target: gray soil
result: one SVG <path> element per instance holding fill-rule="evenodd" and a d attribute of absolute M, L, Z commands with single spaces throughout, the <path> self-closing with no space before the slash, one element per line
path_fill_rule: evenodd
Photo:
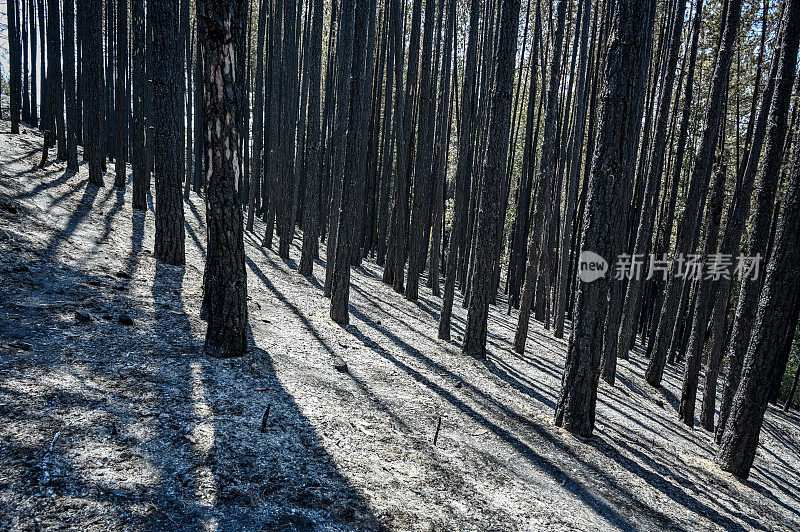
<path fill-rule="evenodd" d="M 153 257 L 154 212 L 132 213 L 129 189 L 99 188 L 87 186 L 87 168 L 72 176 L 60 162 L 37 169 L 41 137 L 30 131 L 11 137 L 6 120 L 0 123 L 0 530 L 98 529 L 145 530 L 704 530 L 800 530 L 800 418 L 769 409 L 750 481 L 742 483 L 715 467 L 713 438 L 701 428 L 690 430 L 678 421 L 676 409 L 682 367 L 667 367 L 664 388 L 655 391 L 642 379 L 646 361 L 640 353 L 620 362 L 616 388 L 600 383 L 595 437 L 582 441 L 552 425 L 566 344 L 533 322 L 524 356 L 511 351 L 516 315 L 507 316 L 504 307 L 491 308 L 488 361 L 475 361 L 459 354 L 466 313 L 456 301 L 453 342 L 436 339 L 440 300 L 422 287 L 418 304 L 409 302 L 380 282 L 381 269 L 369 261 L 352 273 L 351 326 L 342 329 L 328 318 L 328 301 L 323 297 L 324 253 L 310 280 L 297 274 L 298 247 L 287 262 L 259 244 L 264 228 L 245 234 L 252 352 L 238 359 L 216 360 L 202 355 L 204 324 L 199 317 L 205 242 L 203 198 L 193 194 L 186 204 L 187 264 L 184 268 L 159 265 Z"/>

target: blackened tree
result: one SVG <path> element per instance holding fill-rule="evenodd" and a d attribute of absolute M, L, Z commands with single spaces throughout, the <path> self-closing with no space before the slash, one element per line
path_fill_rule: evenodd
<path fill-rule="evenodd" d="M 620 251 L 621 236 L 608 229 L 619 225 L 614 221 L 627 206 L 621 204 L 625 189 L 631 187 L 634 162 L 638 144 L 645 89 L 646 71 L 649 60 L 650 21 L 655 7 L 655 0 L 622 0 L 616 3 L 604 72 L 603 102 L 599 111 L 598 137 L 594 155 L 583 224 L 582 249 L 596 253 L 603 257 L 611 257 Z M 572 331 L 570 338 L 561 389 L 555 412 L 555 423 L 571 432 L 586 437 L 591 435 L 594 427 L 600 359 L 603 349 L 603 333 L 609 290 L 608 279 L 604 276 L 591 282 L 580 282 L 577 288 Z"/>
<path fill-rule="evenodd" d="M 168 264 L 181 265 L 185 263 L 185 242 L 183 202 L 181 184 L 183 148 L 180 142 L 179 129 L 184 128 L 179 119 L 179 111 L 183 103 L 182 85 L 180 81 L 183 70 L 183 43 L 179 33 L 179 0 L 166 0 L 148 4 L 148 22 L 152 27 L 152 51 L 150 58 L 152 92 L 152 121 L 155 186 L 155 257 Z"/>
<path fill-rule="evenodd" d="M 236 47 L 232 45 L 238 12 L 235 0 L 199 0 L 198 5 L 198 35 L 203 57 L 204 143 L 209 168 L 206 199 L 207 235 L 207 260 L 204 278 L 203 314 L 208 322 L 205 344 L 205 353 L 217 357 L 229 357 L 243 354 L 247 346 L 247 285 L 243 236 L 243 216 L 237 186 L 239 179 L 239 127 L 235 69 L 236 59 Z"/>

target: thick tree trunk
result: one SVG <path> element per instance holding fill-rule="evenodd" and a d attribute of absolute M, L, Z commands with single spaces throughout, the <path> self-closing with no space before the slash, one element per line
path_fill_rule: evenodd
<path fill-rule="evenodd" d="M 419 141 L 414 171 L 412 209 L 409 242 L 409 261 L 405 297 L 413 302 L 418 299 L 419 276 L 424 268 L 424 255 L 426 250 L 423 243 L 428 228 L 425 222 L 431 208 L 432 184 L 432 147 L 435 124 L 431 110 L 435 109 L 432 92 L 432 56 L 435 10 L 435 0 L 426 0 L 424 17 L 425 21 L 421 55 L 422 55 L 418 103 L 419 122 L 418 135 Z"/>
<path fill-rule="evenodd" d="M 185 242 L 183 202 L 180 177 L 182 165 L 183 150 L 180 141 L 179 129 L 184 126 L 179 121 L 179 112 L 183 99 L 180 78 L 183 67 L 183 44 L 179 36 L 179 0 L 165 0 L 148 6 L 148 21 L 152 26 L 151 82 L 153 87 L 152 120 L 156 201 L 155 224 L 155 244 L 154 253 L 156 258 L 168 264 L 181 265 L 185 263 Z"/>
<path fill-rule="evenodd" d="M 204 313 L 208 323 L 205 345 L 206 353 L 217 358 L 242 355 L 247 349 L 247 285 L 243 236 L 243 216 L 237 188 L 239 181 L 239 121 L 235 71 L 236 48 L 231 42 L 234 38 L 236 4 L 234 0 L 200 0 L 198 5 L 199 21 L 198 34 L 204 66 L 204 80 L 203 84 L 205 147 L 209 167 L 206 200 L 207 214 L 207 261 L 204 279 Z"/>
<path fill-rule="evenodd" d="M 648 43 L 652 35 L 649 22 L 655 8 L 655 0 L 621 0 L 616 4 L 604 75 L 603 102 L 599 112 L 597 147 L 594 154 L 584 221 L 581 249 L 611 258 L 625 245 L 609 228 L 620 225 L 615 221 L 628 206 L 621 204 L 625 189 L 632 187 L 633 167 L 637 151 L 645 91 Z M 591 282 L 581 282 L 577 287 L 572 333 L 569 344 L 561 391 L 556 407 L 555 422 L 570 432 L 586 437 L 591 435 L 594 427 L 600 358 L 602 353 L 605 312 L 609 294 L 608 278 L 603 276 Z"/>
<path fill-rule="evenodd" d="M 89 182 L 99 186 L 103 186 L 103 179 L 102 160 L 104 152 L 101 146 L 103 126 L 105 115 L 103 104 L 104 100 L 102 45 L 102 9 L 101 0 L 88 0 L 77 5 L 83 10 L 82 18 L 84 23 L 83 48 L 83 67 L 82 71 L 85 75 L 84 83 L 85 149 L 88 155 L 89 171 Z"/>
<path fill-rule="evenodd" d="M 335 259 L 337 255 L 337 237 L 344 182 L 346 171 L 345 164 L 347 133 L 349 119 L 350 91 L 352 62 L 353 46 L 352 38 L 353 32 L 354 0 L 342 2 L 337 33 L 336 90 L 336 102 L 334 132 L 331 144 L 330 199 L 327 206 L 329 214 L 328 220 L 329 228 L 328 250 L 326 264 L 326 273 L 324 291 L 325 297 L 330 297 L 332 292 Z"/>
<path fill-rule="evenodd" d="M 281 104 L 281 150 L 280 154 L 281 168 L 280 176 L 281 202 L 278 212 L 279 238 L 279 257 L 288 258 L 290 245 L 293 239 L 295 226 L 295 206 L 297 202 L 298 185 L 295 172 L 295 152 L 298 109 L 297 95 L 298 87 L 298 66 L 296 28 L 296 16 L 297 6 L 294 2 L 288 1 L 284 3 L 283 20 L 283 40 L 281 70 L 282 81 Z"/>
<path fill-rule="evenodd" d="M 355 239 L 355 217 L 357 205 L 358 191 L 363 188 L 363 174 L 364 164 L 363 151 L 366 144 L 366 119 L 364 111 L 365 87 L 364 64 L 367 35 L 368 8 L 369 0 L 357 0 L 355 8 L 355 21 L 352 44 L 350 99 L 341 200 L 335 238 L 336 243 L 331 295 L 330 318 L 342 326 L 349 324 L 349 291 L 351 258 L 357 247 Z M 347 21 L 344 26 L 352 24 L 350 8 L 351 0 L 345 0 L 342 5 L 341 22 Z M 349 31 L 343 35 L 350 35 Z"/>

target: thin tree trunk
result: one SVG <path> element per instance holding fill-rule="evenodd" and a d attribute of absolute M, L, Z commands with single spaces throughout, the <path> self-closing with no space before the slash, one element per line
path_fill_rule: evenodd
<path fill-rule="evenodd" d="M 550 260 L 549 231 L 545 225 L 551 222 L 555 188 L 555 172 L 558 156 L 557 126 L 559 121 L 558 110 L 558 95 L 562 70 L 561 61 L 564 35 L 566 0 L 557 0 L 555 23 L 556 27 L 551 48 L 551 58 L 549 68 L 542 155 L 539 160 L 538 175 L 538 193 L 531 223 L 534 230 L 530 232 L 524 282 L 522 292 L 518 321 L 514 343 L 514 350 L 519 353 L 524 352 L 535 291 L 539 282 L 549 275 Z"/>
<path fill-rule="evenodd" d="M 313 272 L 313 262 L 317 251 L 320 217 L 321 192 L 320 188 L 321 180 L 320 156 L 321 152 L 320 125 L 320 105 L 323 8 L 322 0 L 313 0 L 311 28 L 309 36 L 308 55 L 305 60 L 308 70 L 309 88 L 306 142 L 305 147 L 306 191 L 303 224 L 303 242 L 299 273 L 305 276 L 311 276 Z"/>
<path fill-rule="evenodd" d="M 789 28 L 783 27 L 780 43 L 779 64 L 775 87 L 770 106 L 764 158 L 758 180 L 760 184 L 756 199 L 755 210 L 749 224 L 752 228 L 747 256 L 760 258 L 766 254 L 768 241 L 763 236 L 768 234 L 772 221 L 775 198 L 783 155 L 785 137 L 788 127 L 788 114 L 791 92 L 796 70 L 799 29 L 797 0 L 787 0 L 782 24 L 790 24 Z M 720 409 L 717 438 L 721 443 L 731 410 L 737 390 L 741 388 L 740 379 L 744 357 L 748 350 L 748 342 L 753 343 L 751 335 L 757 315 L 759 296 L 761 292 L 762 280 L 750 274 L 742 279 L 740 292 L 728 350 L 729 368 Z"/>
<path fill-rule="evenodd" d="M 115 186 L 124 189 L 127 181 L 127 155 L 128 141 L 127 137 L 128 129 L 127 119 L 128 115 L 127 80 L 128 52 L 127 54 L 128 37 L 127 33 L 128 13 L 127 0 L 117 0 L 116 22 L 117 26 L 116 37 L 117 41 L 116 50 L 115 102 L 116 108 L 116 127 Z"/>
<path fill-rule="evenodd" d="M 247 231 L 253 231 L 256 206 L 256 202 L 261 193 L 260 187 L 263 179 L 264 143 L 264 104 L 265 100 L 264 85 L 264 47 L 267 36 L 266 31 L 266 15 L 268 8 L 269 0 L 260 0 L 256 38 L 256 66 L 253 111 L 253 141 L 252 170 L 250 179 L 247 220 Z"/>
<path fill-rule="evenodd" d="M 724 23 L 724 28 L 715 64 L 704 128 L 695 161 L 683 215 L 678 230 L 675 252 L 677 256 L 690 254 L 696 249 L 700 231 L 700 220 L 708 191 L 714 152 L 716 148 L 723 112 L 727 82 L 733 54 L 735 38 L 738 32 L 742 4 L 742 0 L 730 0 Z M 674 264 L 670 268 L 652 354 L 646 373 L 646 379 L 650 385 L 656 387 L 660 386 L 673 332 L 676 327 L 678 308 L 683 279 L 674 276 Z"/>
<path fill-rule="evenodd" d="M 737 173 L 737 186 L 729 210 L 725 231 L 719 253 L 733 256 L 738 251 L 751 205 L 751 196 L 765 136 L 769 107 L 774 90 L 780 53 L 774 53 L 773 62 L 767 83 L 762 94 L 758 117 L 751 117 L 750 123 L 756 123 L 750 144 L 741 161 Z M 729 265 L 716 287 L 715 300 L 711 318 L 710 351 L 706 370 L 703 403 L 701 413 L 701 425 L 708 431 L 714 431 L 714 424 L 717 384 L 719 369 L 728 343 L 727 328 L 730 295 L 733 287 L 732 269 Z M 737 372 L 734 360 L 733 370 Z"/>
<path fill-rule="evenodd" d="M 146 25 L 145 0 L 132 0 L 131 11 L 132 37 L 133 97 L 132 158 L 133 183 L 132 208 L 144 211 L 147 207 L 147 195 L 150 189 L 150 170 L 147 153 L 147 138 L 146 129 L 148 122 L 147 118 L 149 111 L 147 104 L 148 83 L 147 78 Z"/>
<path fill-rule="evenodd" d="M 456 277 L 458 273 L 459 256 L 465 254 L 467 219 L 469 202 L 473 152 L 474 148 L 472 140 L 474 132 L 472 126 L 475 114 L 476 65 L 477 57 L 479 10 L 479 0 L 471 0 L 470 15 L 470 25 L 463 82 L 460 125 L 459 125 L 457 165 L 456 171 L 452 227 L 445 271 L 446 276 L 438 332 L 438 338 L 449 341 Z"/>
<path fill-rule="evenodd" d="M 64 45 L 63 50 L 63 75 L 66 115 L 67 170 L 78 172 L 77 139 L 80 122 L 76 101 L 75 47 L 75 5 L 74 0 L 63 0 Z M 33 108 L 36 108 L 36 96 L 34 91 L 32 102 Z"/>
<path fill-rule="evenodd" d="M 7 0 L 7 20 L 10 61 L 9 84 L 10 110 L 11 133 L 15 134 L 19 134 L 19 125 L 21 117 L 21 48 L 19 28 L 18 25 L 19 17 L 17 13 L 19 7 L 16 0 Z"/>
<path fill-rule="evenodd" d="M 674 20 L 663 75 L 663 81 L 656 114 L 655 131 L 653 137 L 653 150 L 648 164 L 644 196 L 644 203 L 639 221 L 631 257 L 646 258 L 650 253 L 657 201 L 667 150 L 667 127 L 669 120 L 678 54 L 680 49 L 686 0 L 677 0 Z M 628 279 L 622 317 L 618 333 L 618 350 L 613 356 L 626 359 L 635 339 L 635 328 L 641 308 L 643 281 L 638 274 Z M 696 11 L 695 24 L 699 26 L 703 0 L 698 0 Z"/>
<path fill-rule="evenodd" d="M 717 281 L 700 277 L 695 282 L 696 303 L 693 307 L 693 320 L 686 325 L 691 327 L 679 411 L 679 416 L 682 422 L 690 427 L 694 427 L 695 407 L 698 382 L 706 336 L 709 307 L 713 304 L 712 297 Z M 716 253 L 724 195 L 725 175 L 725 169 L 724 165 L 717 169 L 712 188 L 712 194 L 709 202 L 706 227 L 705 231 L 706 239 L 702 261 L 701 271 L 707 270 L 707 261 L 714 261 L 712 256 Z"/>
<path fill-rule="evenodd" d="M 494 262 L 499 244 L 496 238 L 497 226 L 500 222 L 499 209 L 504 207 L 499 204 L 502 182 L 505 178 L 511 114 L 514 68 L 516 57 L 520 4 L 519 0 L 502 0 L 497 54 L 493 65 L 495 69 L 486 149 L 481 173 L 483 177 L 482 191 L 477 221 L 476 232 L 477 237 L 466 328 L 462 352 L 475 358 L 485 358 L 489 304 L 494 287 L 493 278 Z"/>

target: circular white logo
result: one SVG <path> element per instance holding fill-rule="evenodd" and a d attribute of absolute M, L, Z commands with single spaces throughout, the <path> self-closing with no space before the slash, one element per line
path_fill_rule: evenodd
<path fill-rule="evenodd" d="M 578 264 L 578 277 L 582 282 L 589 283 L 594 281 L 604 276 L 608 270 L 608 263 L 603 257 L 591 251 L 586 250 L 580 253 Z"/>

